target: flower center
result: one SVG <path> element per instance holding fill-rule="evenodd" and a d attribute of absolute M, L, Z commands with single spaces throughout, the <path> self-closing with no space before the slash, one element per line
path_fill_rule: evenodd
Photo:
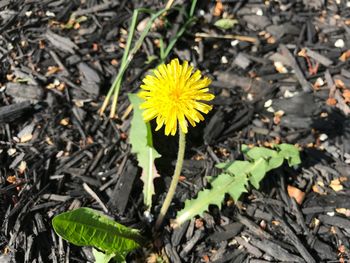
<path fill-rule="evenodd" d="M 179 101 L 181 96 L 181 92 L 180 89 L 176 88 L 174 88 L 171 92 L 171 98 L 176 102 L 178 102 Z"/>

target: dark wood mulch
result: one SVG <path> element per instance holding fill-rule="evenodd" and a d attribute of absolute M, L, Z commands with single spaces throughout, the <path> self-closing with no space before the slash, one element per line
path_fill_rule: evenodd
<path fill-rule="evenodd" d="M 199 1 L 195 12 L 198 20 L 177 43 L 171 56 L 190 61 L 213 79 L 212 91 L 217 95 L 207 121 L 190 131 L 183 173 L 186 179 L 181 182 L 167 218 L 173 218 L 186 199 L 192 197 L 207 184 L 205 176 L 219 173 L 214 167 L 216 163 L 241 157 L 240 144 L 268 145 L 280 142 L 298 144 L 302 149 L 302 164 L 294 169 L 285 166 L 269 173 L 257 191 L 253 189 L 236 204 L 227 199 L 221 210 L 214 206 L 201 218 L 196 218 L 173 231 L 168 220 L 160 233 L 153 233 L 153 221 L 143 215 L 141 173 L 127 140 L 131 115 L 123 115 L 128 106 L 127 93 L 137 91 L 142 77 L 156 63 L 146 64 L 148 57 L 158 53 L 156 42 L 162 35 L 166 41 L 176 34 L 190 5 L 184 1 L 176 1 L 181 9 L 169 13 L 170 24 L 152 31 L 133 61 L 124 80 L 118 107 L 119 120 L 100 118 L 97 112 L 116 73 L 122 56 L 132 11 L 140 7 L 160 8 L 164 5 L 158 1 L 55 1 L 0 0 L 0 223 L 0 262 L 92 262 L 91 249 L 75 247 L 58 238 L 50 225 L 53 215 L 76 207 L 87 206 L 106 212 L 122 224 L 140 229 L 148 239 L 153 240 L 154 246 L 130 254 L 129 262 L 142 261 L 152 253 L 162 254 L 172 262 L 344 262 L 349 260 L 350 210 L 350 123 L 349 118 L 350 58 L 350 11 L 348 1 L 296 1 L 223 1 L 223 10 L 213 1 Z M 177 149 L 177 138 L 169 138 L 159 132 L 154 134 L 156 147 L 163 157 L 156 162 L 162 178 L 156 179 L 153 215 L 157 215 L 169 184 Z M 223 31 L 212 26 L 219 17 L 213 15 L 215 6 L 221 16 L 234 15 L 239 23 L 232 29 Z M 306 194 L 300 205 L 287 192 L 293 186 Z M 72 13 L 79 20 L 69 23 Z"/>

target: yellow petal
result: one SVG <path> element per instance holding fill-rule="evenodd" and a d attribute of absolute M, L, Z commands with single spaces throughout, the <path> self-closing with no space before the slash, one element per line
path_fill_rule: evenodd
<path fill-rule="evenodd" d="M 144 110 L 143 114 L 143 118 L 147 121 L 155 119 L 157 124 L 156 131 L 165 126 L 165 135 L 176 135 L 178 125 L 182 132 L 187 133 L 189 124 L 196 127 L 196 123 L 204 120 L 202 113 L 207 114 L 213 107 L 203 102 L 213 100 L 214 95 L 209 93 L 208 87 L 211 82 L 210 78 L 205 77 L 203 79 L 199 70 L 192 73 L 193 69 L 186 60 L 181 66 L 178 59 L 174 59 L 169 63 L 160 65 L 153 71 L 152 75 L 147 75 L 143 80 L 141 87 L 142 91 L 137 95 L 145 101 L 139 107 Z"/>

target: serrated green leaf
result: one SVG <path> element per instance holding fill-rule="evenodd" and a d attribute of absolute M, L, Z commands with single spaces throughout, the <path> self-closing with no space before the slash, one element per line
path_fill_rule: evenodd
<path fill-rule="evenodd" d="M 219 209 L 226 193 L 230 194 L 234 200 L 238 200 L 242 193 L 247 191 L 246 187 L 249 181 L 258 190 L 261 181 L 269 170 L 282 166 L 284 159 L 289 160 L 289 164 L 296 164 L 300 162 L 299 152 L 296 147 L 286 144 L 276 146 L 279 152 L 262 147 L 255 147 L 250 149 L 246 145 L 242 145 L 242 152 L 248 157 L 249 161 L 236 161 L 225 163 L 220 163 L 216 165 L 217 168 L 222 169 L 226 172 L 219 175 L 215 178 L 210 178 L 211 189 L 206 189 L 199 192 L 197 198 L 185 201 L 185 208 L 179 212 L 175 221 L 175 225 L 179 225 L 197 215 L 200 215 L 207 210 L 210 204 L 218 205 Z"/>
<path fill-rule="evenodd" d="M 231 162 L 227 162 L 225 163 L 224 161 L 223 163 L 219 163 L 215 165 L 215 167 L 220 169 L 224 169 L 229 166 L 229 164 L 233 163 Z"/>
<path fill-rule="evenodd" d="M 254 147 L 246 152 L 246 156 L 253 160 L 257 160 L 261 158 L 267 160 L 270 158 L 275 157 L 277 156 L 277 152 L 273 150 L 263 147 Z"/>
<path fill-rule="evenodd" d="M 252 163 L 251 163 L 247 161 L 240 161 L 238 160 L 231 163 L 226 167 L 225 166 L 225 171 L 226 171 L 235 175 L 235 176 L 239 176 L 246 175 L 250 171 L 252 167 Z"/>
<path fill-rule="evenodd" d="M 280 156 L 287 160 L 290 167 L 291 166 L 296 165 L 301 163 L 301 161 L 298 148 L 296 146 L 289 144 L 283 143 L 285 144 L 276 145 L 276 148 L 279 149 L 279 156 Z"/>
<path fill-rule="evenodd" d="M 220 176 L 215 180 L 212 183 L 213 188 L 215 188 L 219 187 L 219 185 L 223 184 L 222 188 L 226 188 L 228 190 L 224 191 L 229 194 L 235 201 L 238 201 L 239 197 L 245 192 L 247 192 L 246 187 L 248 184 L 248 179 L 246 175 L 242 173 L 242 174 L 235 176 L 230 175 L 226 174 L 223 174 L 223 176 Z M 219 207 L 221 208 L 221 204 Z M 222 198 L 221 203 L 223 200 Z"/>
<path fill-rule="evenodd" d="M 236 19 L 226 18 L 221 19 L 217 20 L 214 24 L 214 26 L 218 27 L 218 28 L 226 30 L 234 27 L 238 22 Z"/>
<path fill-rule="evenodd" d="M 129 139 L 132 146 L 132 153 L 136 154 L 139 165 L 142 169 L 142 173 L 141 178 L 144 184 L 143 191 L 144 198 L 144 202 L 148 210 L 150 210 L 152 206 L 152 197 L 155 193 L 153 180 L 159 176 L 153 161 L 161 156 L 153 147 L 152 134 L 151 129 L 149 123 L 145 123 L 142 116 L 142 110 L 139 108 L 142 101 L 136 94 L 129 94 L 129 99 L 133 106 L 133 117 L 131 123 L 130 134 Z"/>
<path fill-rule="evenodd" d="M 263 158 L 268 161 L 268 164 L 266 168 L 266 172 L 276 168 L 282 165 L 285 158 L 289 163 L 289 165 L 297 164 L 300 162 L 299 153 L 297 149 L 292 145 L 286 144 L 282 144 L 280 145 L 276 145 L 275 147 L 279 150 L 278 152 L 274 150 L 263 147 L 255 147 L 249 150 L 246 150 L 245 155 L 249 158 L 253 160 L 258 160 L 259 158 Z"/>
<path fill-rule="evenodd" d="M 138 230 L 126 227 L 118 223 L 99 212 L 89 208 L 80 208 L 78 209 L 60 214 L 54 217 L 52 221 L 53 227 L 56 233 L 66 240 L 78 246 L 92 246 L 106 252 L 106 254 L 117 254 L 119 258 L 124 258 L 129 252 L 139 247 L 142 239 L 143 239 Z"/>
<path fill-rule="evenodd" d="M 277 156 L 273 157 L 268 160 L 268 165 L 266 171 L 266 172 L 279 167 L 283 164 L 284 160 L 285 159 L 278 154 Z"/>
<path fill-rule="evenodd" d="M 235 176 L 225 173 L 223 173 L 213 180 L 211 184 L 213 189 L 206 189 L 199 192 L 197 198 L 190 200 L 185 201 L 185 207 L 180 211 L 179 211 L 175 220 L 175 225 L 180 225 L 186 221 L 197 215 L 202 215 L 204 211 L 208 210 L 209 204 L 216 205 L 220 208 L 226 193 L 230 194 L 234 200 L 238 200 L 238 199 L 243 192 L 246 192 L 246 186 L 248 182 L 247 176 L 243 175 L 239 176 Z"/>
<path fill-rule="evenodd" d="M 260 182 L 264 177 L 266 173 L 267 163 L 263 158 L 260 158 L 253 163 L 249 172 L 251 176 L 249 178 L 249 182 L 257 189 L 259 189 L 260 183 Z"/>

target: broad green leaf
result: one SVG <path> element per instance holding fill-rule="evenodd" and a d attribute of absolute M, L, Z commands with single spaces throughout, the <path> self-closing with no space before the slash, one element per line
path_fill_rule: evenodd
<path fill-rule="evenodd" d="M 279 156 L 280 156 L 287 160 L 290 167 L 291 166 L 296 165 L 301 163 L 301 161 L 298 148 L 296 146 L 289 144 L 283 143 L 285 144 L 276 145 L 276 148 L 279 149 Z"/>
<path fill-rule="evenodd" d="M 254 147 L 246 152 L 246 157 L 247 155 L 250 159 L 257 160 L 261 158 L 263 158 L 266 160 L 268 160 L 270 158 L 275 157 L 277 156 L 277 152 L 273 150 L 263 147 Z"/>
<path fill-rule="evenodd" d="M 80 208 L 73 211 L 65 212 L 54 217 L 52 221 L 53 227 L 56 233 L 66 240 L 78 246 L 92 246 L 106 252 L 106 254 L 116 254 L 120 258 L 124 258 L 131 251 L 139 247 L 143 239 L 138 230 L 126 227 L 118 223 L 99 212 L 89 208 Z"/>
<path fill-rule="evenodd" d="M 247 161 L 241 161 L 237 160 L 237 161 L 232 162 L 229 166 L 225 167 L 225 170 L 230 173 L 234 174 L 235 176 L 239 176 L 246 175 L 250 171 L 252 167 L 252 163 L 251 163 Z"/>
<path fill-rule="evenodd" d="M 264 173 L 275 168 L 279 167 L 283 163 L 284 159 L 279 156 L 277 151 L 263 147 L 255 147 L 248 150 L 246 150 L 245 154 L 249 159 L 254 160 L 258 160 L 263 159 L 267 161 L 267 165 L 266 165 Z M 252 182 L 252 183 L 256 188 L 255 184 L 259 182 Z"/>
<path fill-rule="evenodd" d="M 284 160 L 283 156 L 282 158 L 278 153 L 277 156 L 273 157 L 269 159 L 267 169 L 266 171 L 270 171 L 271 170 L 279 167 L 283 164 Z"/>
<path fill-rule="evenodd" d="M 109 261 L 116 255 L 114 254 L 106 254 L 103 252 L 98 251 L 97 249 L 93 248 L 92 251 L 93 254 L 95 259 L 95 263 L 109 263 Z"/>
<path fill-rule="evenodd" d="M 217 205 L 220 209 L 226 193 L 230 194 L 234 200 L 238 200 L 241 194 L 246 191 L 246 186 L 248 182 L 248 178 L 244 175 L 238 176 L 233 176 L 224 172 L 211 182 L 212 188 L 203 190 L 199 192 L 197 198 L 190 200 L 185 201 L 185 207 L 180 211 L 179 211 L 175 220 L 175 225 L 180 225 L 186 221 L 197 215 L 202 215 L 204 211 L 207 211 L 210 204 Z"/>
<path fill-rule="evenodd" d="M 229 165 L 233 163 L 234 162 L 227 162 L 225 163 L 226 162 L 220 163 L 219 163 L 214 166 L 220 169 L 226 169 Z"/>
<path fill-rule="evenodd" d="M 219 28 L 222 29 L 226 30 L 234 27 L 238 22 L 236 19 L 226 18 L 222 18 L 224 19 L 220 19 L 215 22 L 214 25 Z"/>
<path fill-rule="evenodd" d="M 266 173 L 266 167 L 267 169 L 266 161 L 262 158 L 261 158 L 253 162 L 250 170 L 249 171 L 250 175 L 251 175 L 249 179 L 250 183 L 257 189 L 259 189 L 260 183 L 260 182 L 264 177 Z"/>
<path fill-rule="evenodd" d="M 259 158 L 259 159 L 250 162 L 248 161 L 236 161 L 232 162 L 225 166 L 221 165 L 225 171 L 230 173 L 236 176 L 243 176 L 248 177 L 250 182 L 254 187 L 258 189 L 260 181 L 262 180 L 265 175 L 267 167 L 267 163 L 263 158 Z"/>
<path fill-rule="evenodd" d="M 145 185 L 143 187 L 144 203 L 149 211 L 152 206 L 152 197 L 155 193 L 153 180 L 159 176 L 153 161 L 161 156 L 153 147 L 152 134 L 150 124 L 145 122 L 142 116 L 142 110 L 139 108 L 142 101 L 136 94 L 129 94 L 129 99 L 132 104 L 133 108 L 133 117 L 131 123 L 130 134 L 129 138 L 132 146 L 132 152 L 136 154 L 139 165 L 142 169 L 141 179 Z"/>

